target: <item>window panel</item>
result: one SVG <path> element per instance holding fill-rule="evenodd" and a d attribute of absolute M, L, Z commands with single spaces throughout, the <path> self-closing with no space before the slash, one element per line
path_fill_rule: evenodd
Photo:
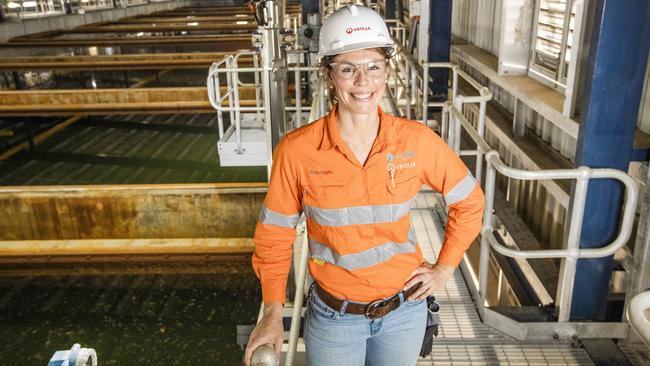
<path fill-rule="evenodd" d="M 568 70 L 568 64 L 570 59 L 573 33 L 575 25 L 575 14 L 576 8 L 575 1 L 571 0 L 538 0 L 537 21 L 535 31 L 535 35 L 533 53 L 531 60 L 531 68 L 536 71 L 540 72 L 555 81 L 563 88 Z"/>

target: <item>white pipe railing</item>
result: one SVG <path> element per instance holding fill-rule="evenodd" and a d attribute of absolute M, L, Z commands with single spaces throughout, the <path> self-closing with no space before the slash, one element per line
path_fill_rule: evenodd
<path fill-rule="evenodd" d="M 477 146 L 477 150 L 465 151 L 465 155 L 476 155 L 485 154 L 486 165 L 485 204 L 481 242 L 481 252 L 479 264 L 479 284 L 480 306 L 485 306 L 487 290 L 489 259 L 489 247 L 505 256 L 517 258 L 562 258 L 561 276 L 559 280 L 557 297 L 559 322 L 569 322 L 577 260 L 581 258 L 599 258 L 609 256 L 625 245 L 631 234 L 638 195 L 638 188 L 633 178 L 623 172 L 613 169 L 593 169 L 586 167 L 580 167 L 576 169 L 568 169 L 529 171 L 511 168 L 501 161 L 498 154 L 484 139 L 484 131 L 479 132 L 465 117 L 462 112 L 462 106 L 466 98 L 457 95 L 455 103 L 449 107 L 449 130 L 448 143 L 456 152 L 460 153 L 461 126 Z M 572 210 L 568 223 L 568 237 L 565 249 L 533 250 L 518 250 L 506 247 L 497 240 L 491 220 L 496 184 L 496 171 L 507 177 L 522 180 L 576 179 Z M 580 237 L 585 207 L 588 184 L 590 179 L 617 179 L 625 186 L 625 201 L 620 229 L 616 239 L 602 248 L 580 249 Z M 478 119 L 484 119 L 486 115 L 482 112 Z M 484 121 L 479 121 L 479 126 L 484 126 Z"/>
<path fill-rule="evenodd" d="M 264 68 L 258 66 L 258 53 L 253 51 L 242 51 L 234 55 L 229 55 L 211 65 L 207 79 L 208 97 L 211 105 L 217 112 L 217 119 L 220 139 L 224 136 L 223 112 L 228 112 L 230 116 L 230 123 L 234 126 L 238 152 L 243 153 L 241 130 L 241 112 L 255 112 L 259 120 L 265 109 L 263 102 L 262 89 L 260 75 Z M 287 111 L 297 112 L 297 125 L 301 124 L 303 111 L 302 100 L 302 87 L 300 79 L 300 72 L 319 72 L 319 68 L 314 66 L 298 66 L 287 67 L 287 72 L 294 72 L 296 76 L 296 85 L 294 97 L 295 104 L 287 107 Z M 239 86 L 255 88 L 255 106 L 244 107 L 240 106 Z M 253 59 L 253 67 L 240 67 L 238 63 L 240 56 L 251 55 Z M 241 83 L 239 75 L 243 73 L 252 73 L 254 77 L 254 83 Z M 225 89 L 222 94 L 221 88 L 223 82 L 222 75 L 225 75 Z M 318 95 L 323 94 L 319 91 Z"/>
<path fill-rule="evenodd" d="M 646 346 L 650 347 L 650 321 L 649 316 L 650 312 L 650 291 L 645 291 L 645 292 L 635 295 L 631 300 L 627 309 L 627 317 L 631 326 L 641 337 Z"/>
<path fill-rule="evenodd" d="M 287 354 L 285 360 L 285 366 L 292 366 L 297 348 L 301 319 L 305 284 L 307 269 L 307 265 L 309 257 L 309 252 L 307 228 L 305 223 L 305 230 L 303 240 L 301 244 L 301 253 L 297 270 L 296 281 L 296 288 L 292 311 L 292 319 L 290 328 Z"/>
<path fill-rule="evenodd" d="M 267 344 L 259 347 L 252 353 L 250 362 L 251 366 L 278 366 L 278 360 L 272 345 Z"/>

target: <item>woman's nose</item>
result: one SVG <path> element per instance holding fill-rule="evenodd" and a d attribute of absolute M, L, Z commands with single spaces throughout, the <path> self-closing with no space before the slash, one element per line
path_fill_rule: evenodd
<path fill-rule="evenodd" d="M 357 67 L 357 71 L 355 77 L 355 84 L 363 85 L 369 81 L 369 77 L 366 69 L 364 66 L 366 65 L 362 65 Z"/>

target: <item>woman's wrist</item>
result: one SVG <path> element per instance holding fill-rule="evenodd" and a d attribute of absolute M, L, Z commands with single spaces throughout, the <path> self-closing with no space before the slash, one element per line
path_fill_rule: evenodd
<path fill-rule="evenodd" d="M 272 302 L 270 303 L 265 303 L 263 313 L 264 313 L 264 317 L 282 317 L 283 305 L 281 302 Z"/>

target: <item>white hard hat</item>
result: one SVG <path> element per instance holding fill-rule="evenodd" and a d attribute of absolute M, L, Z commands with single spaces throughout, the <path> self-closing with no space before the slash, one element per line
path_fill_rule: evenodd
<path fill-rule="evenodd" d="M 320 31 L 318 60 L 326 56 L 330 56 L 349 51 L 373 48 L 390 48 L 389 53 L 393 53 L 396 46 L 389 34 L 386 24 L 379 14 L 364 6 L 349 5 L 339 9 L 329 16 L 324 22 Z"/>

